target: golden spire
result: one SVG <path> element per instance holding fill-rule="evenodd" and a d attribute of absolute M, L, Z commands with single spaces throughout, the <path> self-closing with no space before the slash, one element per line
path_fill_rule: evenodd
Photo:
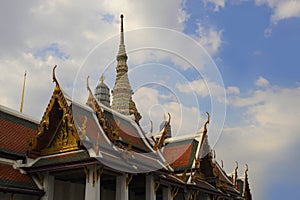
<path fill-rule="evenodd" d="M 25 69 L 24 78 L 22 92 L 22 94 L 20 107 L 20 111 L 21 113 L 23 109 L 24 97 L 25 88 L 26 78 L 26 71 Z"/>
<path fill-rule="evenodd" d="M 104 74 L 102 74 L 100 79 L 101 83 L 103 83 L 105 79 Z"/>

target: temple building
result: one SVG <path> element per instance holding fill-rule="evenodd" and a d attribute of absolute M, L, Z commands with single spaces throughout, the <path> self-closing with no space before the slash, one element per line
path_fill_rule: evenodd
<path fill-rule="evenodd" d="M 195 200 L 252 199 L 248 178 L 248 165 L 243 177 L 238 177 L 238 166 L 232 174 L 227 174 L 216 159 L 216 153 L 210 146 L 208 142 L 209 131 L 207 126 L 210 120 L 209 112 L 206 122 L 198 132 L 183 136 L 173 137 L 171 126 L 171 113 L 167 115 L 161 125 L 159 132 L 150 134 L 145 132 L 139 124 L 141 117 L 132 98 L 133 93 L 128 76 L 127 56 L 125 46 L 124 38 L 123 15 L 121 15 L 120 43 L 117 55 L 116 78 L 112 93 L 112 103 L 110 96 L 110 89 L 104 82 L 103 75 L 93 94 L 87 81 L 87 89 L 89 93 L 86 104 L 76 102 L 63 92 L 55 73 L 56 65 L 53 69 L 53 78 L 54 86 L 53 93 L 40 121 L 36 121 L 31 117 L 0 105 L 0 199 L 21 200 L 33 199 L 50 200 L 105 200 L 109 199 L 122 200 Z"/>

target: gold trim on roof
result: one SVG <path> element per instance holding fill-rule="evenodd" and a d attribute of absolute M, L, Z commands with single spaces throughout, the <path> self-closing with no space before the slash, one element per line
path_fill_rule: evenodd
<path fill-rule="evenodd" d="M 165 140 L 167 136 L 167 127 L 170 126 L 171 115 L 172 114 L 168 113 L 168 118 L 169 116 L 167 123 L 165 123 L 161 137 L 156 139 L 155 143 L 153 147 L 154 150 L 156 151 L 161 148 L 164 144 Z"/>
<path fill-rule="evenodd" d="M 89 86 L 89 80 L 88 82 L 89 77 L 89 75 L 86 80 L 86 87 L 89 93 L 89 96 L 87 101 L 86 104 L 92 108 L 96 113 L 97 119 L 104 131 L 107 135 L 111 142 L 113 142 L 120 139 L 119 133 L 120 131 L 119 125 L 120 127 L 120 123 L 118 120 L 115 130 L 113 130 L 108 120 L 105 116 L 101 108 L 97 102 L 97 101 L 93 95 L 93 94 Z"/>
<path fill-rule="evenodd" d="M 249 168 L 248 169 L 248 164 L 245 164 L 246 168 L 245 173 L 245 175 L 247 175 Z"/>
<path fill-rule="evenodd" d="M 75 150 L 79 149 L 77 142 L 80 139 L 74 125 L 74 121 L 71 109 L 70 109 L 62 91 L 61 90 L 58 82 L 55 75 L 55 70 L 57 66 L 56 64 L 51 72 L 53 72 L 52 77 L 54 83 L 55 81 L 55 87 L 52 96 L 40 123 L 38 127 L 37 133 L 34 138 L 32 138 L 29 144 L 29 150 L 39 155 L 47 155 L 55 153 L 66 152 L 66 151 Z M 58 109 L 57 112 L 62 112 L 62 116 L 58 120 L 56 125 L 51 124 L 51 120 L 49 114 L 54 109 Z M 51 134 L 51 137 L 47 136 L 46 138 L 50 138 L 49 141 L 42 141 L 39 139 L 45 135 L 43 134 Z M 49 132 L 49 126 L 57 126 L 51 129 L 55 130 L 53 132 Z M 58 103 L 58 108 L 54 108 L 55 103 Z"/>

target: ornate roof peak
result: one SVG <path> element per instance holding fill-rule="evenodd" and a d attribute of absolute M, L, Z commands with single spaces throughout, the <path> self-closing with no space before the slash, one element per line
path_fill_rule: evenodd
<path fill-rule="evenodd" d="M 123 20 L 124 16 L 125 15 L 121 14 L 120 19 L 121 19 L 120 34 L 120 41 L 119 48 L 117 56 L 117 62 L 116 73 L 117 71 L 116 79 L 113 90 L 112 91 L 113 98 L 112 103 L 112 109 L 113 109 L 125 115 L 134 115 L 135 120 L 138 124 L 138 122 L 141 118 L 141 117 L 132 98 L 133 92 L 130 85 L 127 72 L 128 72 L 127 60 L 127 56 L 125 48 L 124 39 L 124 31 Z"/>

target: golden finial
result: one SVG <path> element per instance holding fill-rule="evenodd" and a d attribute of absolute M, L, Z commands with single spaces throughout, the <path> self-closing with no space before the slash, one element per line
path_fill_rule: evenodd
<path fill-rule="evenodd" d="M 169 112 L 168 114 L 169 118 L 167 123 L 165 123 L 164 128 L 161 130 L 163 131 L 161 136 L 160 138 L 156 138 L 155 144 L 154 144 L 153 148 L 156 152 L 157 149 L 162 147 L 165 141 L 167 134 L 167 126 L 171 125 L 170 124 L 171 116 Z"/>
<path fill-rule="evenodd" d="M 58 82 L 56 78 L 55 71 L 57 67 L 57 66 L 56 64 L 53 68 L 52 72 L 52 76 L 53 82 L 55 82 L 58 86 Z"/>
<path fill-rule="evenodd" d="M 207 124 L 209 124 L 210 120 L 210 115 L 207 111 L 206 113 L 208 117 L 206 123 L 204 125 L 204 132 L 206 135 L 207 131 Z"/>
<path fill-rule="evenodd" d="M 168 120 L 167 125 L 170 125 L 171 115 L 168 111 Z"/>
<path fill-rule="evenodd" d="M 236 165 L 235 172 L 237 172 L 238 168 L 238 163 L 239 162 L 235 161 Z"/>
<path fill-rule="evenodd" d="M 105 79 L 104 74 L 102 74 L 100 79 L 101 83 L 103 83 Z"/>
<path fill-rule="evenodd" d="M 24 99 L 25 86 L 26 80 L 26 71 L 25 69 L 24 79 L 22 91 L 22 94 L 20 107 L 20 111 L 21 113 L 23 109 Z"/>
<path fill-rule="evenodd" d="M 89 81 L 88 81 L 90 76 L 88 76 L 86 80 L 86 86 L 87 90 L 91 93 L 89 94 L 92 94 L 92 92 L 89 86 Z"/>

